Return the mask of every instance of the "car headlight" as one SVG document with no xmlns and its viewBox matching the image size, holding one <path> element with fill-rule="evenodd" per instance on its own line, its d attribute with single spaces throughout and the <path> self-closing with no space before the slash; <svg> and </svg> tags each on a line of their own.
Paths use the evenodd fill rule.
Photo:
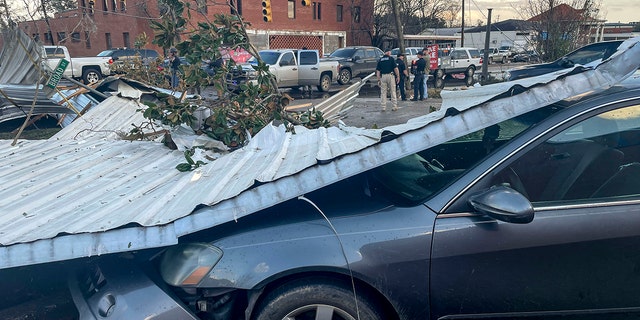
<svg viewBox="0 0 640 320">
<path fill-rule="evenodd" d="M 163 279 L 166 283 L 175 286 L 195 286 L 205 277 L 218 262 L 223 255 L 222 250 L 212 245 L 205 243 L 189 243 L 174 246 L 168 249 L 165 252 L 160 263 L 160 272 Z"/>
</svg>

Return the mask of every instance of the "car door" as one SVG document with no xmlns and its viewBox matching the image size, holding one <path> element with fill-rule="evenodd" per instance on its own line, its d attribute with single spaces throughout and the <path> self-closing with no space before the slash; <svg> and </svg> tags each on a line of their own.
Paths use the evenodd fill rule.
<svg viewBox="0 0 640 320">
<path fill-rule="evenodd" d="M 454 50 L 452 51 L 450 56 L 451 66 L 453 68 L 466 68 L 470 62 L 470 58 L 466 50 L 462 49 L 458 49 L 460 50 Z"/>
<path fill-rule="evenodd" d="M 298 86 L 298 66 L 293 52 L 286 52 L 282 54 L 279 62 L 279 66 L 276 68 L 277 72 L 276 78 L 279 86 L 284 87 Z"/>
<path fill-rule="evenodd" d="M 542 127 L 537 138 L 528 137 L 513 141 L 501 150 L 502 154 L 495 155 L 477 168 L 480 176 L 466 192 L 437 217 L 433 239 L 431 293 L 432 318 L 479 319 L 625 319 L 640 317 L 640 299 L 636 293 L 640 283 L 640 175 L 640 102 L 636 100 L 607 110 L 571 117 L 555 117 L 560 121 L 565 118 L 567 122 L 547 134 Z M 535 215 L 533 222 L 520 224 L 500 221 L 480 214 L 468 205 L 469 197 L 496 185 L 509 185 L 531 201 Z"/>
<path fill-rule="evenodd" d="M 298 85 L 318 85 L 320 76 L 319 63 L 319 55 L 317 51 L 311 50 L 299 50 L 298 53 L 299 68 L 298 73 Z"/>
</svg>

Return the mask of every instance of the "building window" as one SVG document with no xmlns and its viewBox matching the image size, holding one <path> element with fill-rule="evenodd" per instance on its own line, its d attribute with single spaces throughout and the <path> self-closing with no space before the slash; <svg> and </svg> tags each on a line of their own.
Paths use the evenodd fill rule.
<svg viewBox="0 0 640 320">
<path fill-rule="evenodd" d="M 57 38 L 58 42 L 62 43 L 63 42 L 66 40 L 66 33 L 64 32 L 58 32 L 57 34 Z"/>
<path fill-rule="evenodd" d="M 242 15 L 242 0 L 230 0 L 231 8 L 231 14 L 234 15 L 236 14 L 236 10 L 238 15 Z M 234 9 L 235 7 L 235 11 Z"/>
<path fill-rule="evenodd" d="M 295 19 L 295 1 L 293 0 L 288 0 L 288 18 L 291 19 Z"/>
<path fill-rule="evenodd" d="M 361 7 L 357 6 L 356 5 L 353 9 L 353 22 L 358 23 L 360 23 L 360 21 Z"/>
<path fill-rule="evenodd" d="M 314 9 L 314 15 L 317 20 L 321 20 L 321 3 L 319 2 L 315 3 L 314 4 L 315 8 Z"/>
<path fill-rule="evenodd" d="M 91 48 L 90 33 L 87 31 L 84 32 L 85 36 L 85 46 L 88 50 L 89 49 Z"/>
<path fill-rule="evenodd" d="M 109 33 L 105 33 L 105 37 L 106 47 L 108 49 L 112 49 L 112 43 L 111 34 Z"/>
<path fill-rule="evenodd" d="M 205 15 L 208 13 L 207 2 L 206 0 L 196 0 L 197 10 L 198 13 Z"/>
<path fill-rule="evenodd" d="M 44 38 L 46 43 L 48 43 L 53 44 L 53 40 L 52 35 L 50 32 L 48 32 L 44 34 Z"/>
<path fill-rule="evenodd" d="M 74 32 L 71 34 L 71 38 L 72 42 L 76 43 L 81 41 L 80 37 L 80 33 L 78 32 Z"/>
<path fill-rule="evenodd" d="M 38 33 L 34 33 L 33 35 L 32 33 L 33 40 L 37 42 L 41 41 L 40 40 L 40 35 Z"/>
<path fill-rule="evenodd" d="M 122 12 L 126 12 L 126 0 L 120 0 L 120 9 Z"/>
<path fill-rule="evenodd" d="M 123 35 L 123 42 L 125 47 L 130 47 L 130 37 L 129 32 L 124 32 Z"/>
<path fill-rule="evenodd" d="M 117 10 L 117 3 L 116 1 L 118 0 L 111 0 L 111 4 L 112 8 L 111 8 L 113 12 L 116 12 Z"/>
<path fill-rule="evenodd" d="M 337 14 L 336 18 L 338 23 L 343 21 L 343 5 L 337 5 L 336 10 Z"/>
<path fill-rule="evenodd" d="M 108 13 L 108 3 L 107 1 L 109 0 L 102 0 L 103 9 L 103 13 L 105 14 Z"/>
</svg>

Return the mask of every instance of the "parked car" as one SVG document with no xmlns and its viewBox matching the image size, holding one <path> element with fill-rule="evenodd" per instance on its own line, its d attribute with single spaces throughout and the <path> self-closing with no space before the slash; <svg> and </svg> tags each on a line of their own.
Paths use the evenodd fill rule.
<svg viewBox="0 0 640 320">
<path fill-rule="evenodd" d="M 640 77 L 615 86 L 548 105 L 471 132 L 463 120 L 443 130 L 441 135 L 424 138 L 443 141 L 416 153 L 344 179 L 305 195 L 233 221 L 180 238 L 180 243 L 165 250 L 127 254 L 124 258 L 104 257 L 71 281 L 71 293 L 83 319 L 130 319 L 151 313 L 156 319 L 409 319 L 486 319 L 490 318 L 581 319 L 627 319 L 640 316 L 638 261 L 640 238 Z M 385 143 L 394 144 L 392 134 Z"/>
<path fill-rule="evenodd" d="M 69 52 L 66 46 L 43 46 L 43 50 L 42 54 L 43 60 L 52 70 L 56 68 L 60 61 L 64 59 L 69 62 L 69 64 L 64 71 L 64 75 L 76 79 L 81 79 L 86 84 L 96 83 L 104 77 L 111 74 L 110 67 L 114 60 L 111 56 L 91 57 L 71 57 Z"/>
<path fill-rule="evenodd" d="M 376 71 L 377 61 L 385 54 L 381 49 L 374 47 L 356 46 L 354 47 L 346 47 L 338 49 L 331 53 L 325 60 L 338 61 L 340 64 L 340 70 L 337 82 L 343 85 L 349 83 L 353 77 L 364 77 Z"/>
<path fill-rule="evenodd" d="M 449 55 L 439 58 L 439 65 L 437 69 L 431 71 L 434 76 L 435 87 L 439 88 L 443 88 L 446 77 L 454 77 L 458 74 L 461 74 L 467 86 L 473 85 L 475 72 L 483 63 L 483 59 L 480 53 L 480 50 L 476 48 L 461 47 L 459 48 L 454 48 L 449 51 Z"/>
<path fill-rule="evenodd" d="M 295 88 L 303 86 L 316 86 L 319 91 L 326 92 L 330 89 L 331 84 L 337 80 L 339 69 L 339 63 L 335 61 L 331 61 L 320 59 L 319 50 L 277 49 L 259 51 L 260 58 L 269 66 L 269 70 L 275 77 L 279 88 Z M 257 64 L 257 60 L 252 56 L 243 67 L 249 78 L 251 78 L 254 71 L 251 65 Z"/>
<path fill-rule="evenodd" d="M 405 61 L 409 63 L 417 59 L 417 53 L 423 51 L 423 47 L 406 47 L 405 50 Z M 397 58 L 398 53 L 399 54 L 400 50 L 399 48 L 395 48 L 391 50 L 391 55 Z"/>
<path fill-rule="evenodd" d="M 151 61 L 156 60 L 160 56 L 158 52 L 154 50 L 150 49 L 126 48 L 115 48 L 102 51 L 96 56 L 107 57 L 112 57 L 117 62 L 124 62 L 133 60 L 138 59 L 142 59 L 143 64 L 147 64 Z"/>
<path fill-rule="evenodd" d="M 496 63 L 494 62 L 499 62 L 503 64 L 507 63 L 509 60 L 509 51 L 505 50 L 501 50 L 498 48 L 493 47 L 488 49 L 488 63 L 491 64 Z M 480 49 L 481 56 L 485 57 L 484 56 L 484 49 L 482 49 L 481 51 Z"/>
<path fill-rule="evenodd" d="M 536 76 L 572 67 L 577 64 L 586 65 L 593 62 L 606 59 L 612 55 L 623 41 L 621 40 L 615 40 L 589 44 L 578 49 L 552 62 L 546 63 L 523 66 L 514 68 L 508 71 L 506 78 L 509 81 Z"/>
<path fill-rule="evenodd" d="M 538 62 L 542 61 L 538 53 L 534 50 L 529 50 L 527 51 L 522 51 L 515 54 L 512 58 L 513 62 L 524 62 L 529 63 L 534 62 Z"/>
</svg>

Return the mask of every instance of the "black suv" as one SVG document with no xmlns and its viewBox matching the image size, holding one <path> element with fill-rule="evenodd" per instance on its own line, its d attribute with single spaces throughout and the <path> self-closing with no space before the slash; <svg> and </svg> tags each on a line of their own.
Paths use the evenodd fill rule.
<svg viewBox="0 0 640 320">
<path fill-rule="evenodd" d="M 608 41 L 589 44 L 578 49 L 562 57 L 555 61 L 547 63 L 528 65 L 512 69 L 507 72 L 507 79 L 509 81 L 541 75 L 572 67 L 577 64 L 585 65 L 599 59 L 605 60 L 612 55 L 623 41 L 621 40 L 616 40 L 614 41 Z"/>
<path fill-rule="evenodd" d="M 117 60 L 124 61 L 137 59 L 140 57 L 145 65 L 151 61 L 155 60 L 159 57 L 159 53 L 157 51 L 150 49 L 124 48 L 115 48 L 102 51 L 96 56 L 107 56 L 112 57 L 116 62 Z"/>
<path fill-rule="evenodd" d="M 375 47 L 361 46 L 356 46 L 352 47 L 346 47 L 338 49 L 329 55 L 326 59 L 340 62 L 340 72 L 338 78 L 338 82 L 343 85 L 349 83 L 353 77 L 364 77 L 375 71 L 377 65 L 377 61 L 385 54 L 381 49 Z"/>
</svg>

